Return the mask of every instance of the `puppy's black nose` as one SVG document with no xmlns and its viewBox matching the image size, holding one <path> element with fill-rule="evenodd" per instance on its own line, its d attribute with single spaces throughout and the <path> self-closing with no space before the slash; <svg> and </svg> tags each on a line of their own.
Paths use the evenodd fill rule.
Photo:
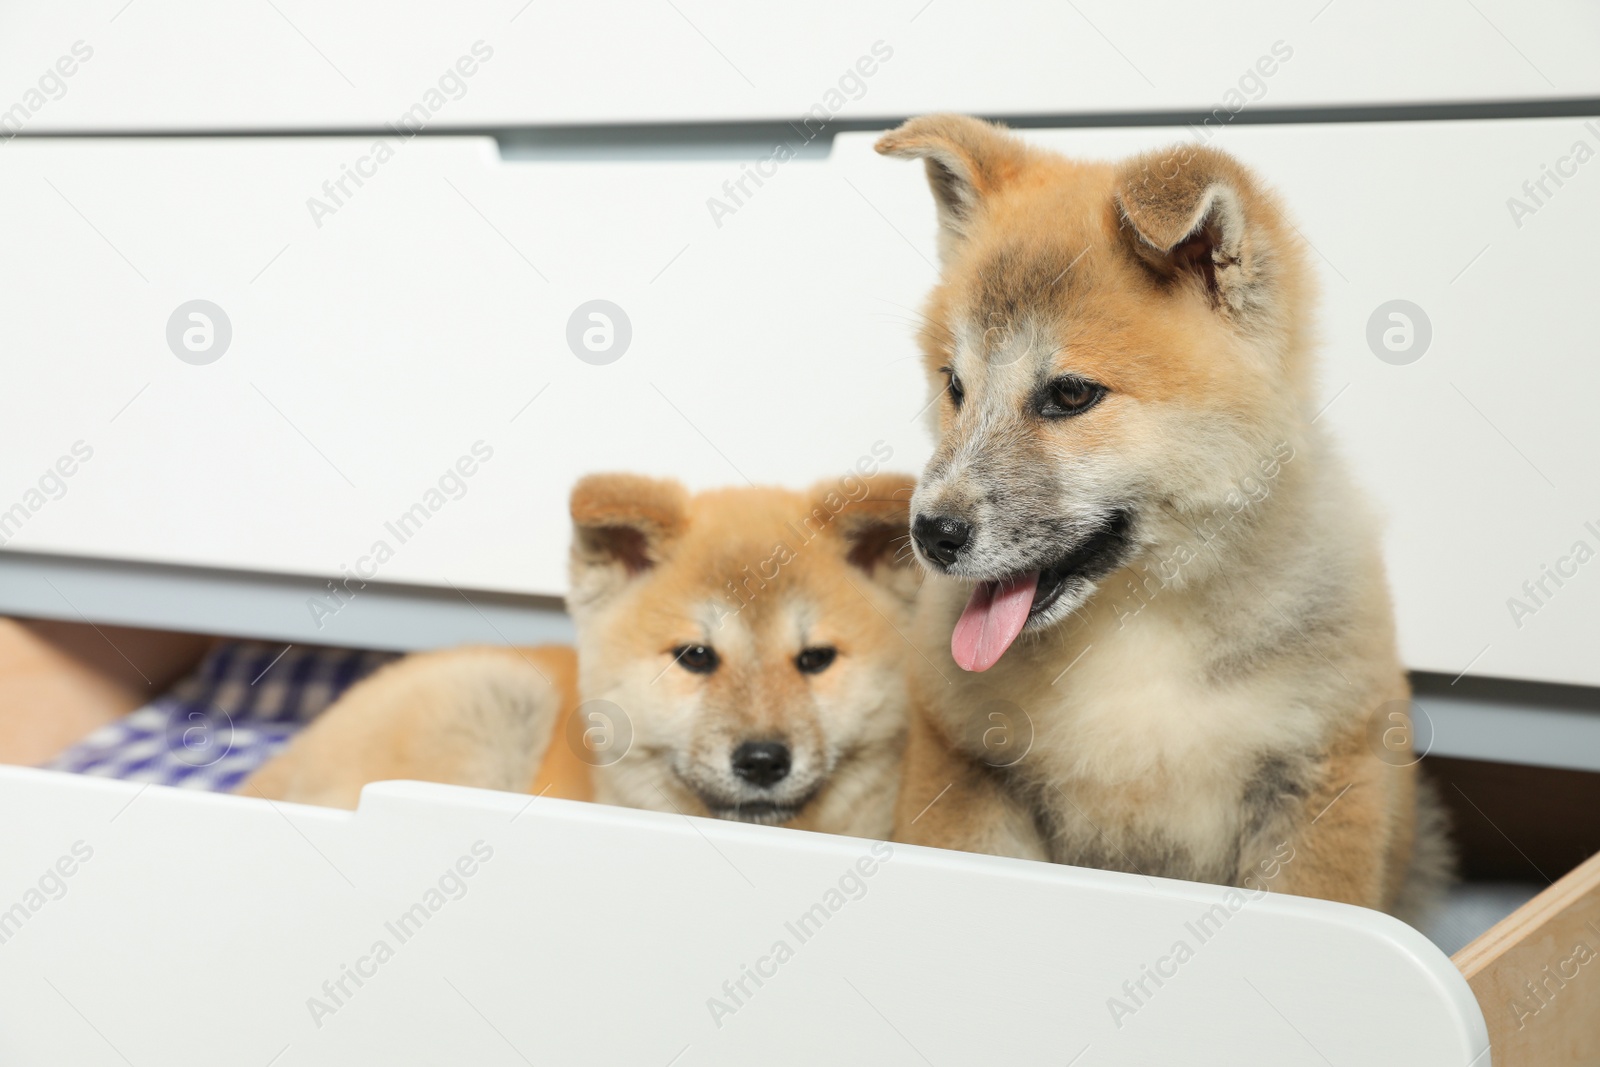
<svg viewBox="0 0 1600 1067">
<path fill-rule="evenodd" d="M 934 516 L 919 515 L 913 525 L 913 535 L 925 554 L 940 564 L 947 566 L 954 564 L 970 540 L 972 525 L 963 519 L 948 515 Z"/>
<path fill-rule="evenodd" d="M 763 742 L 744 742 L 733 751 L 731 761 L 735 774 L 754 785 L 762 788 L 771 787 L 788 775 L 792 761 L 790 749 L 785 743 L 767 741 Z"/>
</svg>

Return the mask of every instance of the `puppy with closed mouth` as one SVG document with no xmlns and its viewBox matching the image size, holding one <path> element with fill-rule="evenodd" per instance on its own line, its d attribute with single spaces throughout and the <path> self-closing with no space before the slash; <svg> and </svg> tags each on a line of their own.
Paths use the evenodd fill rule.
<svg viewBox="0 0 1600 1067">
<path fill-rule="evenodd" d="M 912 481 L 903 476 L 852 474 L 808 492 L 753 488 L 688 493 L 676 482 L 623 474 L 591 475 L 576 486 L 569 500 L 573 524 L 568 606 L 575 622 L 577 647 L 455 649 L 407 656 L 356 685 L 240 789 L 246 795 L 353 808 L 365 783 L 388 779 L 419 779 L 881 838 L 889 836 L 904 738 L 904 627 L 920 575 L 905 545 Z"/>
<path fill-rule="evenodd" d="M 904 641 L 899 634 L 921 576 L 905 548 L 912 480 L 887 474 L 864 480 L 853 475 L 805 494 L 763 489 L 733 489 L 690 496 L 675 483 L 619 475 L 585 479 L 573 493 L 574 538 L 569 606 L 578 630 L 580 689 L 586 700 L 610 702 L 631 719 L 632 745 L 624 757 L 595 770 L 596 799 L 606 802 L 865 836 L 888 837 L 904 737 Z"/>
<path fill-rule="evenodd" d="M 1232 157 L 1209 147 L 1179 147 L 1115 164 L 1064 159 L 977 119 L 938 114 L 912 120 L 878 141 L 880 153 L 923 161 L 936 202 L 942 270 L 919 337 L 931 386 L 936 448 L 912 501 L 914 550 L 929 572 L 914 621 L 913 710 L 896 834 L 907 841 L 1318 896 L 1412 915 L 1443 881 L 1448 851 L 1437 807 L 1420 787 L 1408 741 L 1384 732 L 1410 696 L 1397 649 L 1376 527 L 1316 422 L 1311 277 L 1300 242 L 1272 193 Z"/>
</svg>

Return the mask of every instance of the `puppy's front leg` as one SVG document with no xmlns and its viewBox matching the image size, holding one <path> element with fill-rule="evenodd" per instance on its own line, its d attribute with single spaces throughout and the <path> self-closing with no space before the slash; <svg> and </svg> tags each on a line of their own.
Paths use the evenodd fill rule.
<svg viewBox="0 0 1600 1067">
<path fill-rule="evenodd" d="M 1414 767 L 1391 767 L 1366 750 L 1360 732 L 1343 739 L 1322 767 L 1319 777 L 1301 803 L 1293 804 L 1245 850 L 1237 884 L 1354 904 L 1378 910 L 1392 910 L 1401 887 L 1413 845 Z"/>
<path fill-rule="evenodd" d="M 1027 859 L 1049 860 L 1048 852 L 1029 812 L 1007 794 L 995 772 L 956 750 L 941 731 L 921 710 L 912 710 L 900 790 L 896 805 L 894 841 Z"/>
</svg>

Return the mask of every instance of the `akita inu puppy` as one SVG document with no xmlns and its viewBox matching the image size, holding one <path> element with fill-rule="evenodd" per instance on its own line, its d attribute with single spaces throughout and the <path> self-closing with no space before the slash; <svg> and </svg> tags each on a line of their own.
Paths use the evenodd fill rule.
<svg viewBox="0 0 1600 1067">
<path fill-rule="evenodd" d="M 279 799 L 354 808 L 363 783 L 408 778 L 537 793 L 864 836 L 888 837 L 904 734 L 904 640 L 899 634 L 921 576 L 906 545 L 912 480 L 901 476 L 848 476 L 807 493 L 751 488 L 688 494 L 675 482 L 625 475 L 596 475 L 579 482 L 570 499 L 574 527 L 568 603 L 577 631 L 576 665 L 571 649 L 464 648 L 406 657 L 353 688 L 239 791 Z"/>
<path fill-rule="evenodd" d="M 934 395 L 936 448 L 913 499 L 913 543 L 929 573 L 916 610 L 913 715 L 896 834 L 905 841 L 1276 890 L 1401 911 L 1447 868 L 1442 828 L 1431 803 L 1419 829 L 1417 773 L 1404 728 L 1409 687 L 1398 656 L 1376 527 L 1315 421 L 1311 275 L 1299 240 L 1269 190 L 1230 156 L 1208 147 L 1179 147 L 1117 164 L 1077 161 L 1031 147 L 999 127 L 966 117 L 938 115 L 913 119 L 877 142 L 880 153 L 924 160 L 937 207 L 942 271 L 919 338 Z"/>
</svg>

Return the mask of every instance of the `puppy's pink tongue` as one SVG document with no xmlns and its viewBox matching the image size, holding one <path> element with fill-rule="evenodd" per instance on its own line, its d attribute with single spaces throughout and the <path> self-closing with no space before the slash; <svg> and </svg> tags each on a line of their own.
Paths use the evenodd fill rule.
<svg viewBox="0 0 1600 1067">
<path fill-rule="evenodd" d="M 998 582 L 982 582 L 974 590 L 953 632 L 951 648 L 953 657 L 958 666 L 967 671 L 985 671 L 995 664 L 1024 628 L 1031 608 L 1040 573 L 1034 572 Z"/>
</svg>

